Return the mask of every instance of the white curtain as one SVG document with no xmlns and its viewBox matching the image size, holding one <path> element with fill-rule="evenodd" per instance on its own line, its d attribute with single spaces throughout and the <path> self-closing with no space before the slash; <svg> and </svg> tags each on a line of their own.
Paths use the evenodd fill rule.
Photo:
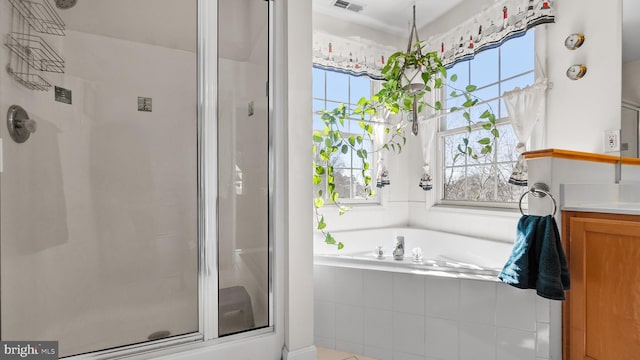
<svg viewBox="0 0 640 360">
<path fill-rule="evenodd" d="M 527 186 L 528 175 L 527 173 L 528 169 L 523 154 L 526 150 L 526 143 L 531 135 L 536 124 L 544 118 L 545 114 L 545 92 L 547 88 L 546 80 L 542 80 L 530 86 L 525 87 L 524 89 L 516 88 L 513 91 L 505 92 L 504 97 L 505 105 L 513 128 L 519 142 L 516 147 L 516 151 L 520 154 L 517 161 L 508 183 L 521 186 Z"/>
<path fill-rule="evenodd" d="M 431 190 L 433 185 L 432 180 L 432 171 L 431 164 L 432 154 L 435 148 L 435 144 L 437 129 L 437 124 L 438 120 L 434 118 L 425 121 L 421 115 L 419 118 L 419 127 L 420 125 L 418 136 L 420 140 L 423 162 L 422 168 L 423 172 L 419 182 L 419 187 L 426 191 Z"/>
<path fill-rule="evenodd" d="M 388 110 L 383 109 L 378 116 L 372 119 L 373 124 L 373 138 L 376 149 L 382 146 L 391 138 L 391 131 L 387 133 L 386 129 L 391 127 L 388 123 L 390 114 Z M 387 165 L 386 155 L 390 151 L 383 149 L 378 152 L 378 157 L 376 171 L 376 187 L 381 188 L 390 184 L 390 177 Z"/>
</svg>

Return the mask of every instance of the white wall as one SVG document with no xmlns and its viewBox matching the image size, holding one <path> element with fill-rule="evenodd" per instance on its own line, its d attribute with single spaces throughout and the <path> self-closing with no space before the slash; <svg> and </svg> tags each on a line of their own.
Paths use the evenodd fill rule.
<svg viewBox="0 0 640 360">
<path fill-rule="evenodd" d="M 320 31 L 346 38 L 353 37 L 361 37 L 378 43 L 384 45 L 401 48 L 406 46 L 406 40 L 396 36 L 388 34 L 372 28 L 342 20 L 339 20 L 327 15 L 315 12 L 313 14 L 313 31 Z"/>
<path fill-rule="evenodd" d="M 621 21 L 622 17 L 621 0 L 617 0 L 604 7 L 595 2 L 587 2 L 579 0 L 556 1 L 557 11 L 557 22 L 547 26 L 547 73 L 554 87 L 547 92 L 547 147 L 599 153 L 603 152 L 602 141 L 602 132 L 608 130 L 620 129 L 621 75 Z M 567 50 L 564 46 L 564 40 L 570 33 L 583 32 L 586 38 L 584 45 L 575 51 Z M 566 70 L 571 64 L 584 64 L 589 68 L 586 76 L 578 81 L 569 80 L 565 75 Z"/>
<path fill-rule="evenodd" d="M 285 178 L 280 180 L 285 182 L 286 235 L 285 254 L 285 340 L 284 359 L 307 359 L 312 360 L 316 358 L 313 336 L 313 259 L 312 232 L 312 191 L 311 174 L 306 178 L 304 169 L 311 169 L 312 158 L 310 149 L 311 145 L 312 121 L 300 121 L 300 119 L 309 119 L 312 112 L 312 53 L 311 2 L 294 0 L 284 0 L 285 15 L 282 39 L 284 43 L 284 56 L 276 67 L 285 78 L 285 86 L 282 95 L 286 97 L 284 120 L 287 133 L 286 138 Z"/>
<path fill-rule="evenodd" d="M 640 105 L 640 60 L 630 62 L 622 65 L 622 100 L 629 102 L 635 105 Z"/>
<path fill-rule="evenodd" d="M 547 116 L 546 147 L 598 153 L 603 152 L 602 143 L 602 131 L 620 128 L 619 106 L 621 93 L 621 32 L 622 10 L 621 0 L 616 0 L 604 8 L 596 2 L 587 2 L 579 0 L 554 1 L 557 12 L 556 23 L 546 25 L 546 46 L 537 48 L 543 62 L 546 56 L 546 70 L 549 81 L 554 84 L 547 94 Z M 481 11 L 487 0 L 473 0 L 464 2 L 449 13 L 421 30 L 426 37 L 447 31 L 477 12 Z M 570 33 L 584 33 L 586 38 L 584 45 L 575 51 L 570 51 L 564 47 L 564 40 Z M 587 76 L 578 81 L 569 80 L 564 73 L 571 64 L 585 64 L 588 68 Z"/>
</svg>

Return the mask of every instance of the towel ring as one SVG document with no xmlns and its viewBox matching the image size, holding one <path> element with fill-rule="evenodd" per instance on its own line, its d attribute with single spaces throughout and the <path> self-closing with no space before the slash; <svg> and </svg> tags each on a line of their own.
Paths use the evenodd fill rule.
<svg viewBox="0 0 640 360">
<path fill-rule="evenodd" d="M 533 187 L 526 192 L 520 197 L 519 204 L 519 208 L 522 215 L 526 215 L 525 214 L 522 208 L 522 202 L 525 196 L 529 194 L 533 195 L 535 197 L 541 198 L 547 196 L 550 198 L 553 204 L 553 211 L 552 215 L 555 216 L 557 211 L 557 204 L 555 199 L 549 191 L 549 187 L 545 184 L 541 183 L 535 183 Z"/>
</svg>

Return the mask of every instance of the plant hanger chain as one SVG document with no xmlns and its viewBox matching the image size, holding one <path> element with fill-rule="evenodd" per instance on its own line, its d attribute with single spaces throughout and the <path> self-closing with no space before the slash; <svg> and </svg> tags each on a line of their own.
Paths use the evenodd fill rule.
<svg viewBox="0 0 640 360">
<path fill-rule="evenodd" d="M 420 41 L 416 25 L 416 6 L 414 2 L 413 7 L 413 16 L 411 29 L 408 42 L 407 48 L 407 52 L 410 52 L 414 36 L 415 36 L 416 42 L 417 43 L 421 42 Z M 418 54 L 422 55 L 421 54 L 421 49 L 418 49 Z"/>
</svg>

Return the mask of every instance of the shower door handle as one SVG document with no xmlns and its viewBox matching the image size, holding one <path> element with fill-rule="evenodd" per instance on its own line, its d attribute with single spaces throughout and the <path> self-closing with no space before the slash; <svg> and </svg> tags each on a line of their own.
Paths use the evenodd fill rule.
<svg viewBox="0 0 640 360">
<path fill-rule="evenodd" d="M 30 119 L 26 111 L 21 106 L 13 105 L 9 109 L 7 115 L 7 125 L 11 138 L 18 143 L 23 143 L 29 138 L 30 134 L 36 132 L 37 128 L 37 124 L 34 120 Z"/>
</svg>

